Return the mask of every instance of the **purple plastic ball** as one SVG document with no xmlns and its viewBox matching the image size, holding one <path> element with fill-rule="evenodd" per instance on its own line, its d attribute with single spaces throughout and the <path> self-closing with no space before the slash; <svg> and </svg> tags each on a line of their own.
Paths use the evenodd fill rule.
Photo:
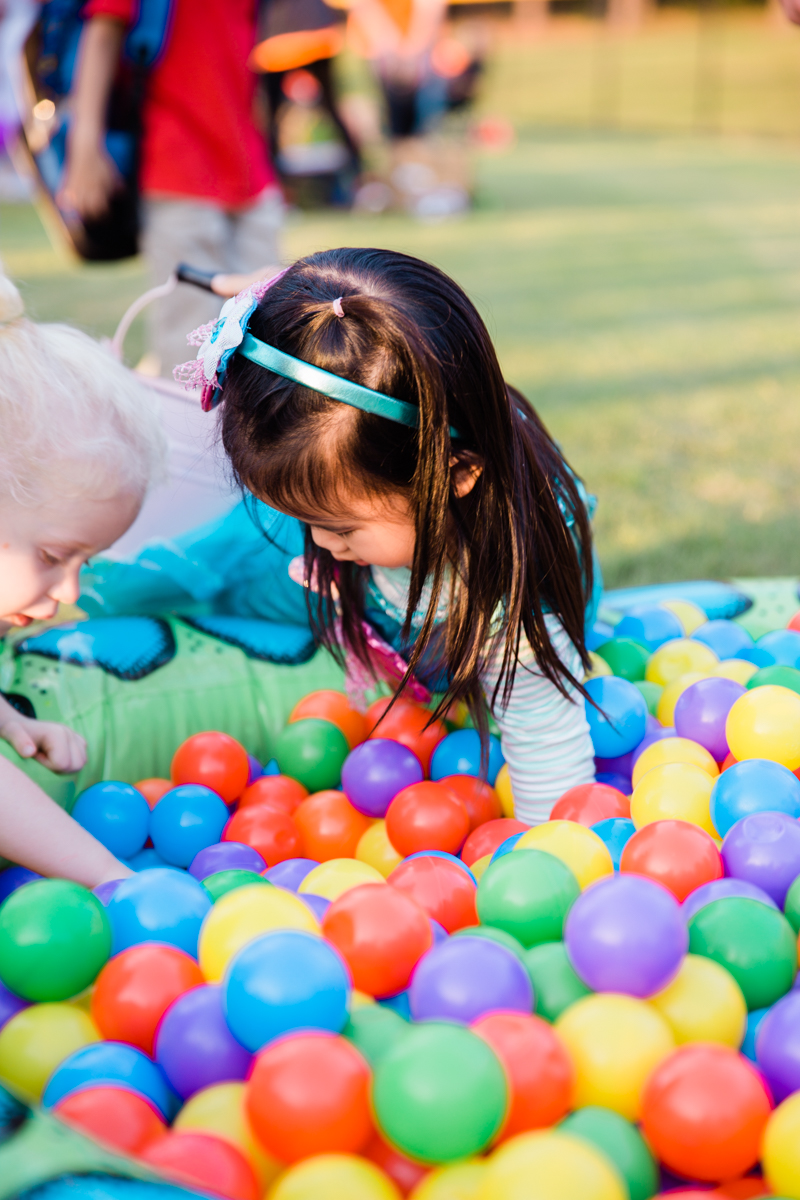
<svg viewBox="0 0 800 1200">
<path fill-rule="evenodd" d="M 263 872 L 265 878 L 275 885 L 291 891 L 296 892 L 300 884 L 313 868 L 320 865 L 317 861 L 305 858 L 291 858 L 283 861 Z"/>
<path fill-rule="evenodd" d="M 244 1080 L 250 1067 L 251 1057 L 249 1051 L 236 1040 L 227 1025 L 223 1011 L 221 985 L 206 984 L 194 988 L 177 998 L 167 1010 L 158 1028 L 155 1047 L 155 1057 L 173 1088 L 185 1099 L 202 1089 L 215 1083 Z"/>
<path fill-rule="evenodd" d="M 682 916 L 687 925 L 694 915 L 706 906 L 717 900 L 725 898 L 742 898 L 755 900 L 773 908 L 777 907 L 771 896 L 761 888 L 744 880 L 729 878 L 724 878 L 709 882 L 698 887 L 686 897 L 681 906 Z"/>
<path fill-rule="evenodd" d="M 442 925 L 433 918 L 429 918 L 429 922 L 433 933 L 433 945 L 436 946 L 448 939 L 449 935 Z"/>
<path fill-rule="evenodd" d="M 646 734 L 641 742 L 632 753 L 632 766 L 634 766 L 645 749 L 656 742 L 677 736 L 674 727 L 664 727 L 655 722 L 657 728 L 652 728 L 648 727 Z"/>
<path fill-rule="evenodd" d="M 729 752 L 725 729 L 728 713 L 735 702 L 746 693 L 746 689 L 734 680 L 720 677 L 700 680 L 685 690 L 676 703 L 674 717 L 676 733 L 680 737 L 691 739 L 704 747 L 717 762 L 722 762 Z"/>
<path fill-rule="evenodd" d="M 771 1088 L 776 1104 L 800 1089 L 800 993 L 792 990 L 779 1000 L 768 1010 L 760 1024 L 756 1038 L 756 1062 Z"/>
<path fill-rule="evenodd" d="M 0 1029 L 14 1016 L 19 1012 L 30 1006 L 29 1002 L 8 990 L 2 982 L 0 982 Z"/>
<path fill-rule="evenodd" d="M 760 812 L 745 817 L 736 822 L 724 838 L 721 852 L 727 875 L 754 884 L 771 896 L 779 907 L 783 907 L 788 889 L 800 872 L 800 822 L 783 812 Z"/>
<path fill-rule="evenodd" d="M 448 1020 L 469 1024 L 485 1013 L 496 1010 L 508 1010 L 529 1013 L 533 1010 L 533 990 L 530 978 L 520 958 L 506 947 L 485 938 L 466 935 L 437 944 L 422 957 L 413 974 L 409 997 L 413 1020 Z"/>
<path fill-rule="evenodd" d="M 100 900 L 101 904 L 105 907 L 122 882 L 122 879 L 103 882 L 92 890 L 94 895 Z"/>
<path fill-rule="evenodd" d="M 266 862 L 256 850 L 246 844 L 235 842 L 220 842 L 201 849 L 189 865 L 189 873 L 200 881 L 217 872 L 232 869 L 240 869 L 251 870 L 260 874 L 266 869 Z"/>
<path fill-rule="evenodd" d="M 312 912 L 317 921 L 321 922 L 331 903 L 330 899 L 311 893 L 298 893 L 298 898 L 301 899 Z"/>
<path fill-rule="evenodd" d="M 392 800 L 401 790 L 424 779 L 424 773 L 418 758 L 412 751 L 400 743 L 389 739 L 375 738 L 366 741 L 355 747 L 345 760 L 342 770 L 342 787 L 350 803 L 360 812 L 372 818 L 383 818 Z"/>
<path fill-rule="evenodd" d="M 586 985 L 596 992 L 617 992 L 644 998 L 653 995 L 668 985 L 675 976 L 688 949 L 688 932 L 677 901 L 667 889 L 651 880 L 629 873 L 600 879 L 578 897 L 567 917 L 564 942 L 573 968 Z"/>
<path fill-rule="evenodd" d="M 252 755 L 247 754 L 248 764 L 248 774 L 247 787 L 263 776 L 264 772 L 263 768 L 259 761 Z"/>
</svg>

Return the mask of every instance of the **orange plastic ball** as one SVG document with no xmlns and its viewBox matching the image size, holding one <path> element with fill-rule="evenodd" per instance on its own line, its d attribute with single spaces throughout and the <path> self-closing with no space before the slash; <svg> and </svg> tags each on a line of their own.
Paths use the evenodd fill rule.
<svg viewBox="0 0 800 1200">
<path fill-rule="evenodd" d="M 292 711 L 288 719 L 289 724 L 301 719 L 313 717 L 326 720 L 337 726 L 344 734 L 351 749 L 362 742 L 367 737 L 368 725 L 366 716 L 352 707 L 345 694 L 331 690 L 321 690 L 312 693 L 302 699 Z"/>
<path fill-rule="evenodd" d="M 432 918 L 444 927 L 449 934 L 461 928 L 479 923 L 476 908 L 476 886 L 469 873 L 456 863 L 437 857 L 422 856 L 402 862 L 388 877 L 387 883 L 407 895 Z"/>
<path fill-rule="evenodd" d="M 161 798 L 167 791 L 171 790 L 174 785 L 171 780 L 155 777 L 137 781 L 133 786 L 144 796 L 150 808 L 153 809 Z"/>
<path fill-rule="evenodd" d="M 574 1081 L 574 1071 L 566 1048 L 550 1025 L 540 1017 L 522 1013 L 496 1012 L 487 1014 L 473 1023 L 471 1030 L 487 1042 L 500 1060 L 509 1082 L 509 1108 L 499 1137 L 504 1139 L 529 1130 L 550 1126 L 565 1116 L 571 1105 Z"/>
<path fill-rule="evenodd" d="M 620 871 L 646 876 L 662 884 L 670 890 L 679 902 L 701 885 L 723 877 L 724 868 L 721 856 L 712 838 L 698 826 L 686 821 L 672 819 L 653 822 L 638 830 L 625 845 L 620 860 Z"/>
<path fill-rule="evenodd" d="M 259 1200 L 260 1190 L 253 1168 L 241 1152 L 230 1142 L 207 1133 L 186 1130 L 173 1132 L 146 1147 L 141 1156 L 142 1160 L 173 1180 L 231 1200 Z"/>
<path fill-rule="evenodd" d="M 348 891 L 332 903 L 323 917 L 322 932 L 326 939 L 337 948 L 349 967 L 357 990 L 379 998 L 393 995 L 407 987 L 412 973 L 423 954 L 432 947 L 433 937 L 430 922 L 425 912 L 409 897 L 396 889 L 378 884 L 363 884 Z"/>
<path fill-rule="evenodd" d="M 54 1111 L 65 1122 L 104 1144 L 131 1155 L 139 1155 L 150 1145 L 164 1137 L 168 1131 L 166 1125 L 153 1107 L 140 1095 L 122 1088 L 109 1085 L 101 1085 L 69 1094 L 55 1105 Z"/>
<path fill-rule="evenodd" d="M 461 858 L 468 867 L 487 855 L 491 856 L 507 838 L 527 831 L 529 826 L 513 818 L 505 818 L 501 817 L 477 828 L 468 837 L 461 851 Z"/>
<path fill-rule="evenodd" d="M 229 805 L 237 800 L 247 786 L 249 775 L 249 763 L 246 751 L 240 743 L 225 733 L 208 731 L 190 736 L 178 749 L 173 758 L 170 771 L 173 784 L 177 785 L 190 783 L 201 784 L 214 790 Z"/>
<path fill-rule="evenodd" d="M 456 854 L 460 850 L 470 830 L 470 820 L 465 806 L 455 794 L 438 782 L 420 782 L 402 789 L 393 799 L 386 813 L 386 830 L 392 844 L 403 857 L 419 851 L 434 849 Z"/>
<path fill-rule="evenodd" d="M 91 999 L 91 1016 L 103 1037 L 108 1040 L 130 1043 L 152 1057 L 157 1026 L 170 1004 L 187 991 L 204 983 L 205 979 L 196 961 L 181 949 L 155 942 L 145 942 L 121 951 L 109 960 L 98 975 Z"/>
<path fill-rule="evenodd" d="M 343 793 L 335 790 L 327 790 L 313 794 L 303 801 L 295 811 L 294 818 L 302 838 L 304 856 L 320 862 L 341 858 L 354 858 L 359 841 L 371 824 L 370 820 L 354 808 Z"/>
<path fill-rule="evenodd" d="M 369 730 L 368 737 L 382 738 L 397 741 L 409 748 L 418 758 L 426 775 L 429 771 L 430 761 L 433 751 L 447 733 L 446 725 L 440 720 L 430 721 L 431 713 L 421 706 L 405 700 L 398 700 L 389 710 L 390 698 L 380 698 L 368 708 L 366 716 Z"/>
<path fill-rule="evenodd" d="M 301 857 L 303 853 L 303 842 L 301 833 L 294 819 L 286 813 L 265 804 L 249 807 L 235 813 L 228 822 L 223 832 L 222 840 L 244 843 L 258 851 L 270 867 L 289 858 Z"/>
<path fill-rule="evenodd" d="M 466 808 L 470 823 L 470 833 L 477 828 L 491 821 L 502 818 L 502 809 L 500 800 L 494 788 L 486 782 L 476 777 L 468 775 L 450 775 L 438 781 L 458 797 Z"/>
<path fill-rule="evenodd" d="M 279 775 L 269 776 L 265 775 L 256 780 L 245 789 L 240 798 L 238 808 L 240 810 L 265 803 L 292 816 L 300 803 L 309 795 L 308 791 L 302 784 L 288 776 Z"/>
<path fill-rule="evenodd" d="M 554 806 L 550 816 L 550 820 L 569 820 L 589 827 L 602 820 L 614 818 L 630 818 L 630 799 L 617 789 L 606 784 L 596 782 L 576 786 L 564 793 Z"/>
</svg>

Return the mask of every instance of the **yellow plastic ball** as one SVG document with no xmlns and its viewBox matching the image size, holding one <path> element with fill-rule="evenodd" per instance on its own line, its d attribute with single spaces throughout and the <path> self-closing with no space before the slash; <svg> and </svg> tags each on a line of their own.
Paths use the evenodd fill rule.
<svg viewBox="0 0 800 1200">
<path fill-rule="evenodd" d="M 612 670 L 608 663 L 598 654 L 594 652 L 589 652 L 589 657 L 591 665 L 591 670 L 585 675 L 585 681 L 602 676 L 609 676 L 613 674 Z"/>
<path fill-rule="evenodd" d="M 364 832 L 358 843 L 355 855 L 356 859 L 376 869 L 382 877 L 386 878 L 402 860 L 402 856 L 395 849 L 388 837 L 385 820 L 379 819 Z"/>
<path fill-rule="evenodd" d="M 289 1168 L 276 1182 L 268 1193 L 268 1200 L 400 1200 L 400 1193 L 391 1179 L 373 1163 L 356 1155 L 346 1154 L 323 1154 L 303 1160 Z"/>
<path fill-rule="evenodd" d="M 715 652 L 701 642 L 685 638 L 670 641 L 658 648 L 649 659 L 644 673 L 647 681 L 659 684 L 665 687 L 687 673 L 699 671 L 703 672 L 711 670 L 720 661 Z"/>
<path fill-rule="evenodd" d="M 668 987 L 649 1000 L 670 1026 L 677 1044 L 700 1041 L 718 1042 L 738 1050 L 744 1036 L 747 1018 L 747 1007 L 742 991 L 731 974 L 717 962 L 709 958 L 689 954 L 684 959 L 677 976 Z"/>
<path fill-rule="evenodd" d="M 523 1133 L 507 1141 L 491 1156 L 477 1200 L 585 1200 L 628 1200 L 628 1187 L 608 1156 L 587 1141 L 556 1129 Z"/>
<path fill-rule="evenodd" d="M 668 728 L 674 726 L 674 711 L 678 700 L 685 690 L 695 682 L 711 677 L 709 672 L 697 671 L 685 674 L 674 680 L 663 689 L 656 708 L 656 717 L 661 725 Z"/>
<path fill-rule="evenodd" d="M 487 854 L 474 862 L 470 867 L 475 879 L 479 881 L 485 871 L 491 862 L 492 858 L 492 854 Z"/>
<path fill-rule="evenodd" d="M 679 620 L 687 637 L 690 637 L 695 630 L 708 621 L 707 615 L 702 608 L 692 602 L 681 600 L 661 601 L 660 607 L 665 608 L 673 613 Z"/>
<path fill-rule="evenodd" d="M 410 1194 L 410 1200 L 479 1200 L 481 1188 L 488 1170 L 487 1162 L 478 1160 L 465 1160 L 434 1169 L 423 1178 Z"/>
<path fill-rule="evenodd" d="M 220 982 L 231 958 L 248 943 L 262 934 L 279 929 L 297 929 L 319 934 L 319 924 L 306 904 L 291 892 L 275 887 L 265 887 L 261 884 L 252 884 L 228 892 L 217 901 L 204 919 L 199 938 L 198 961 L 207 982 Z"/>
<path fill-rule="evenodd" d="M 767 1123 L 762 1142 L 762 1164 L 765 1177 L 774 1194 L 795 1200 L 800 1200 L 800 1092 L 795 1092 L 782 1102 L 771 1115 Z"/>
<path fill-rule="evenodd" d="M 530 848 L 548 852 L 561 860 L 572 870 L 582 890 L 601 877 L 614 874 L 613 862 L 607 847 L 600 837 L 590 829 L 575 822 L 563 820 L 554 820 L 532 828 L 524 833 L 513 849 L 518 850 Z"/>
<path fill-rule="evenodd" d="M 752 677 L 759 669 L 758 665 L 742 659 L 733 658 L 721 662 L 713 670 L 711 674 L 716 677 L 731 679 L 745 687 Z"/>
<path fill-rule="evenodd" d="M 514 818 L 515 814 L 514 800 L 509 770 L 508 765 L 504 763 L 496 777 L 494 787 L 500 801 L 503 817 Z"/>
<path fill-rule="evenodd" d="M 375 998 L 354 988 L 350 995 L 349 1007 L 351 1011 L 355 1009 L 362 1008 L 376 1003 Z"/>
<path fill-rule="evenodd" d="M 719 773 L 719 769 L 713 757 L 704 747 L 690 739 L 679 737 L 670 737 L 651 744 L 640 755 L 633 769 L 632 782 L 634 789 L 646 773 L 656 767 L 671 763 L 688 763 L 696 765 L 706 771 L 714 779 Z"/>
<path fill-rule="evenodd" d="M 637 829 L 656 821 L 668 819 L 683 820 L 699 826 L 716 839 L 718 834 L 712 822 L 710 812 L 710 797 L 716 780 L 696 764 L 677 762 L 658 766 L 647 772 L 634 789 L 631 799 L 631 817 Z"/>
<path fill-rule="evenodd" d="M 301 883 L 298 889 L 299 894 L 306 893 L 321 896 L 331 902 L 353 888 L 366 883 L 385 883 L 384 876 L 375 867 L 357 859 L 341 858 L 326 861 L 313 868 Z"/>
<path fill-rule="evenodd" d="M 269 1186 L 284 1169 L 284 1165 L 266 1153 L 256 1141 L 246 1114 L 245 1103 L 246 1084 L 239 1082 L 226 1082 L 209 1086 L 191 1096 L 182 1107 L 173 1124 L 174 1130 L 191 1130 L 208 1133 L 229 1142 L 242 1152 L 254 1169 L 263 1189 Z"/>
<path fill-rule="evenodd" d="M 675 1038 L 665 1018 L 646 1001 L 619 994 L 596 994 L 580 999 L 563 1012 L 554 1025 L 566 1047 L 574 1066 L 576 1079 L 574 1098 L 575 1107 L 598 1105 L 613 1109 L 631 1121 L 638 1119 L 643 1089 L 652 1071 L 675 1047 Z"/>
<path fill-rule="evenodd" d="M 737 761 L 754 758 L 768 759 L 782 764 L 792 771 L 800 767 L 800 695 L 789 689 L 774 685 L 767 685 L 749 691 L 735 702 L 729 712 L 726 724 L 726 734 L 730 750 Z"/>
<path fill-rule="evenodd" d="M 11 1018 L 0 1031 L 0 1080 L 29 1102 L 38 1102 L 50 1075 L 63 1060 L 82 1047 L 101 1040 L 99 1032 L 88 1014 L 80 1008 L 68 1003 L 40 1003 L 23 1010 Z"/>
</svg>

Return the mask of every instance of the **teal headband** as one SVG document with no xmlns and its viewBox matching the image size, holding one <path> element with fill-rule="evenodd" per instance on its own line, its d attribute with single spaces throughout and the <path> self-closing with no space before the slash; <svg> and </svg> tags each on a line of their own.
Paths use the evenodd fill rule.
<svg viewBox="0 0 800 1200">
<path fill-rule="evenodd" d="M 239 354 L 275 374 L 329 397 L 364 411 L 412 428 L 419 427 L 419 411 L 416 406 L 365 387 L 285 353 L 245 332 L 242 342 L 236 349 Z M 461 437 L 456 429 L 449 426 L 450 438 L 457 439 Z"/>
</svg>

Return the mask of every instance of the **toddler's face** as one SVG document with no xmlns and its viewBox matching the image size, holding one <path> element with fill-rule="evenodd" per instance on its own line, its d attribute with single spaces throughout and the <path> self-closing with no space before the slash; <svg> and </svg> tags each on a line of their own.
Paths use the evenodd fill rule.
<svg viewBox="0 0 800 1200">
<path fill-rule="evenodd" d="M 337 561 L 352 561 L 361 566 L 375 566 L 387 568 L 410 567 L 413 560 L 416 537 L 414 521 L 409 507 L 401 492 L 392 497 L 358 498 L 345 498 L 341 509 L 334 514 L 316 513 L 292 513 L 309 525 L 313 541 L 322 548 L 328 550 Z"/>
<path fill-rule="evenodd" d="M 79 598 L 79 569 L 88 559 L 114 543 L 128 528 L 135 518 L 141 505 L 141 496 L 122 494 L 102 500 L 85 497 L 54 499 L 38 506 L 24 507 L 11 502 L 0 502 L 0 621 L 23 627 L 36 619 L 47 619 L 55 615 L 59 603 L 72 604 Z"/>
</svg>

